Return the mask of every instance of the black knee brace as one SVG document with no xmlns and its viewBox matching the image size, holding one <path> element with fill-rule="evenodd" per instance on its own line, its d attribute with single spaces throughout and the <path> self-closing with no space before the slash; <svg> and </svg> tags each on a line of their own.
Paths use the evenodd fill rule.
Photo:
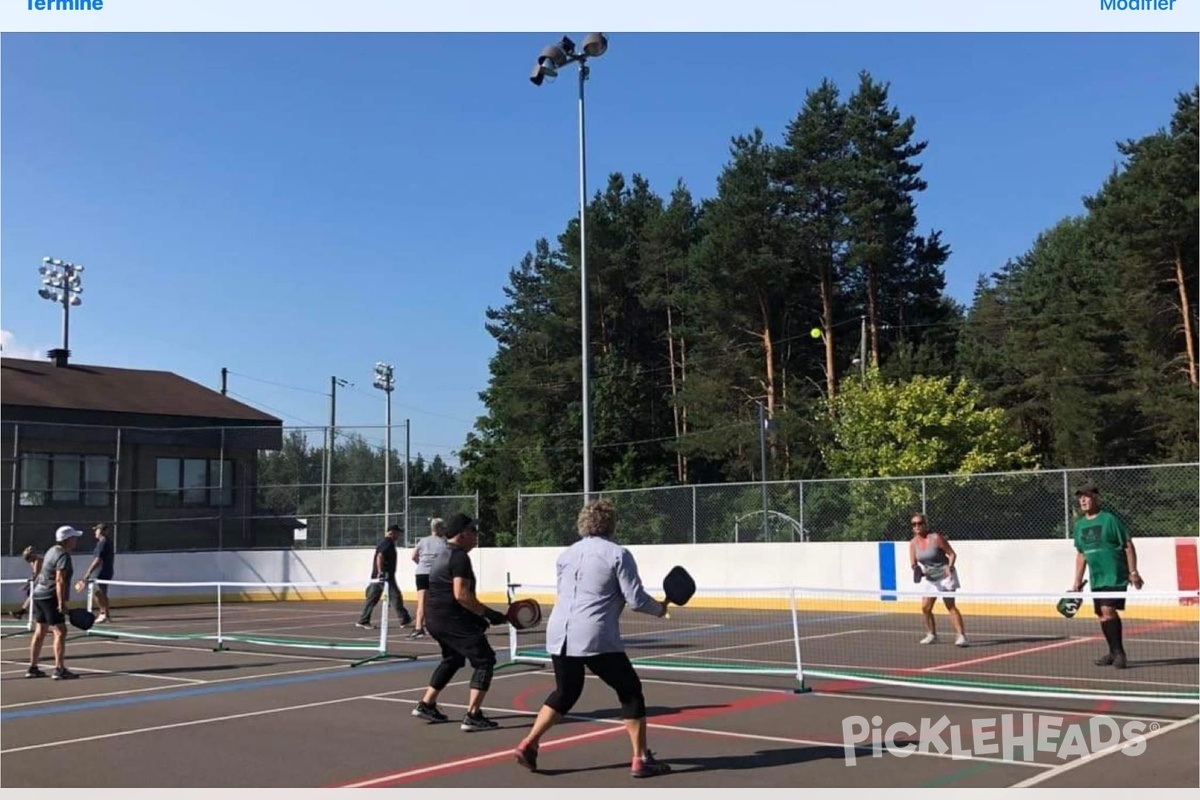
<svg viewBox="0 0 1200 800">
<path fill-rule="evenodd" d="M 492 682 L 495 666 L 494 662 L 488 662 L 475 666 L 469 687 L 476 690 L 485 691 L 489 689 Z"/>
</svg>

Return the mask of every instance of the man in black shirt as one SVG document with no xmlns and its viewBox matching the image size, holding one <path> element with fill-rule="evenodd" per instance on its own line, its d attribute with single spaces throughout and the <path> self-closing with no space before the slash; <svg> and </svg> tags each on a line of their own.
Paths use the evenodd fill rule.
<svg viewBox="0 0 1200 800">
<path fill-rule="evenodd" d="M 437 708 L 437 698 L 459 670 L 469 661 L 474 670 L 471 680 L 468 709 L 460 728 L 468 732 L 491 729 L 499 726 L 483 714 L 481 705 L 491 684 L 497 657 L 486 636 L 487 626 L 506 624 L 505 615 L 480 603 L 476 596 L 476 579 L 468 553 L 477 545 L 477 533 L 474 522 L 466 514 L 456 514 L 446 522 L 447 547 L 438 555 L 431 568 L 425 599 L 427 633 L 441 645 L 442 660 L 434 671 L 424 696 L 412 713 L 417 717 L 433 722 L 444 722 L 449 718 Z"/>
<path fill-rule="evenodd" d="M 96 539 L 96 544 L 93 554 L 93 559 L 84 575 L 76 584 L 76 591 L 82 593 L 94 572 L 98 581 L 111 581 L 114 576 L 115 555 L 111 535 L 110 524 L 101 522 L 96 524 L 93 529 Z M 96 583 L 93 593 L 99 610 L 94 622 L 100 624 L 110 621 L 110 609 L 106 583 Z"/>
<path fill-rule="evenodd" d="M 400 627 L 404 627 L 411 623 L 411 616 L 403 604 L 403 597 L 395 576 L 398 558 L 396 542 L 402 532 L 398 525 L 393 524 L 387 530 L 385 536 L 376 547 L 372 564 L 371 583 L 366 592 L 366 602 L 357 624 L 360 628 L 370 629 L 374 627 L 371 622 L 372 613 L 382 596 L 385 581 L 392 601 L 400 618 Z"/>
</svg>

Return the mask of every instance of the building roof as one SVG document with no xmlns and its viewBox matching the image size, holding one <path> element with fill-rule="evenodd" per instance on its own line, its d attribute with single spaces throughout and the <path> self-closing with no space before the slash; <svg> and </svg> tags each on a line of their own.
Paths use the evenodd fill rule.
<svg viewBox="0 0 1200 800">
<path fill-rule="evenodd" d="M 0 357 L 0 402 L 8 409 L 14 407 L 197 418 L 262 423 L 267 425 L 281 424 L 281 420 L 197 383 L 170 372 L 77 364 L 56 366 L 54 362 Z"/>
</svg>

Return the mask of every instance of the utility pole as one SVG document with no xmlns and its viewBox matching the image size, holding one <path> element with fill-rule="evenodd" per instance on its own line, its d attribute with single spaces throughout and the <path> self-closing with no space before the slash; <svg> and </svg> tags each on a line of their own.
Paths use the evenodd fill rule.
<svg viewBox="0 0 1200 800">
<path fill-rule="evenodd" d="M 322 549 L 328 548 L 329 542 L 329 532 L 331 509 L 331 487 L 333 479 L 333 450 L 335 445 L 336 403 L 337 387 L 342 386 L 349 386 L 354 385 L 349 382 L 336 376 L 331 376 L 330 409 L 330 422 L 326 438 L 325 461 L 326 465 L 325 470 L 322 532 Z"/>
<path fill-rule="evenodd" d="M 411 430 L 411 423 L 410 419 L 405 419 L 405 461 L 403 467 L 404 491 L 404 506 L 405 522 L 404 527 L 406 548 L 411 544 L 409 534 L 410 512 L 409 470 L 411 438 L 410 434 Z"/>
<path fill-rule="evenodd" d="M 767 421 L 765 415 L 765 404 L 761 401 L 757 401 L 760 445 L 762 509 L 763 516 L 762 527 L 763 542 L 769 541 L 768 520 L 769 505 L 767 481 L 767 467 L 766 434 Z"/>
</svg>

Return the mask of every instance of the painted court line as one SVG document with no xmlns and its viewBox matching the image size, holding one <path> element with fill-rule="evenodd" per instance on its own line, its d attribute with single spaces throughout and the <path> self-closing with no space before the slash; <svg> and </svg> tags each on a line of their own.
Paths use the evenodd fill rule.
<svg viewBox="0 0 1200 800">
<path fill-rule="evenodd" d="M 1115 744 L 1062 765 L 1058 765 L 1040 774 L 1014 784 L 1010 788 L 1024 788 L 1034 786 L 1042 783 L 1064 773 L 1093 762 L 1099 759 L 1123 749 L 1129 743 L 1125 742 L 1119 742 Z M 1200 719 L 1200 715 L 1193 716 L 1162 727 L 1157 730 L 1143 735 L 1144 740 L 1148 741 L 1164 734 L 1191 725 Z"/>
<path fill-rule="evenodd" d="M 238 714 L 132 729 L 20 747 L 11 748 L 0 750 L 0 755 L 59 747 L 66 745 L 77 744 L 135 735 L 202 725 L 273 714 L 331 705 L 362 699 L 367 696 L 356 696 L 242 713 Z"/>
<path fill-rule="evenodd" d="M 741 649 L 749 649 L 781 644 L 791 643 L 795 641 L 794 636 L 789 638 L 762 642 L 751 642 L 734 645 L 700 649 L 692 649 L 668 653 L 643 656 L 638 656 L 633 659 L 635 664 L 641 659 L 663 660 L 670 657 L 695 655 L 701 653 L 710 653 Z M 865 630 L 850 630 L 838 632 L 799 637 L 804 640 L 820 639 L 869 632 Z"/>
<path fill-rule="evenodd" d="M 773 742 L 787 744 L 844 748 L 843 741 L 784 737 L 655 722 L 652 716 L 646 722 L 649 728 L 735 739 Z M 911 755 L 933 757 L 961 761 L 974 761 L 1005 765 L 1025 766 L 1037 769 L 1051 769 L 1054 765 L 1034 762 L 977 756 L 966 756 L 928 751 L 912 750 Z M 586 715 L 568 714 L 566 719 L 618 727 L 623 732 L 625 723 L 618 719 L 599 718 Z M 538 712 L 513 708 L 484 706 L 484 710 L 494 713 L 536 717 Z M 415 705 L 417 700 L 372 695 L 369 699 Z M 469 708 L 464 704 L 440 703 L 441 707 L 459 709 Z M 870 752 L 870 747 L 860 746 L 856 750 Z M 503 753 L 510 756 L 513 750 L 509 748 Z M 437 767 L 425 767 L 426 772 Z M 677 716 L 677 713 L 663 716 Z M 379 782 L 379 778 L 372 781 Z"/>
<path fill-rule="evenodd" d="M 13 704 L 0 707 L 0 720 L 39 716 L 123 705 L 131 705 L 205 694 L 226 693 L 341 677 L 330 673 L 334 670 L 341 670 L 346 678 L 355 674 L 343 666 L 320 667 L 204 681 L 203 686 L 184 688 L 172 686 L 153 687 Z M 409 662 L 401 665 L 371 666 L 360 668 L 372 673 L 359 672 L 356 674 L 372 674 L 376 672 L 410 670 L 417 662 Z M 26 708 L 30 706 L 43 706 L 13 713 L 9 713 L 10 709 Z M 150 692 L 162 692 L 135 698 L 126 696 Z M 80 701 L 94 699 L 93 703 L 80 703 Z M 312 673 L 327 673 L 319 676 Z"/>
<path fill-rule="evenodd" d="M 402 783 L 419 777 L 452 773 L 484 764 L 502 758 L 513 758 L 512 745 L 507 748 L 451 761 L 438 763 L 365 779 L 349 784 L 340 784 L 337 788 L 358 788 Z M 718 716 L 780 702 L 783 696 L 774 692 L 761 692 L 734 701 L 716 710 L 709 708 L 690 709 L 666 715 L 661 719 L 681 722 Z M 543 740 L 539 749 L 544 750 L 591 739 L 625 733 L 623 723 L 616 721 L 614 725 L 579 735 Z M 504 709 L 527 717 L 531 712 L 516 709 Z M 394 702 L 416 702 L 387 698 L 376 698 L 390 700 Z"/>
<path fill-rule="evenodd" d="M 926 668 L 920 671 L 929 672 L 954 668 L 1020 656 L 1042 651 L 1075 645 L 1081 643 L 1099 641 L 1103 639 L 1102 635 L 1085 636 L 1045 645 L 1040 645 L 973 659 L 947 663 Z M 1136 635 L 1140 632 L 1147 632 L 1176 626 L 1181 623 L 1169 622 L 1161 622 L 1125 632 L 1126 641 L 1136 641 Z"/>
<path fill-rule="evenodd" d="M 193 684 L 205 683 L 206 681 L 197 679 L 120 670 L 110 670 L 82 667 L 70 662 L 68 668 L 73 672 L 128 676 Z M 0 663 L 9 664 L 18 664 L 23 662 L 12 660 L 0 660 Z M 39 666 L 44 666 L 48 663 L 52 663 L 52 659 L 42 659 Z"/>
</svg>

